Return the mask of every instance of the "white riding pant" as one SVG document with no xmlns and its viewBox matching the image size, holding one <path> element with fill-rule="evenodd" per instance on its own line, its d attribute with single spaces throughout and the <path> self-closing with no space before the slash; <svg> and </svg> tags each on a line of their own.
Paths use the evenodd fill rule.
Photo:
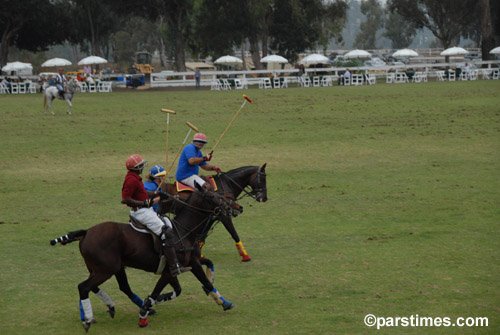
<svg viewBox="0 0 500 335">
<path fill-rule="evenodd" d="M 191 176 L 180 181 L 180 182 L 184 184 L 192 187 L 196 189 L 195 184 L 195 182 L 201 186 L 202 186 L 206 183 L 205 182 L 202 178 L 197 175 L 193 175 Z"/>
<path fill-rule="evenodd" d="M 130 214 L 131 217 L 139 222 L 144 225 L 154 233 L 159 236 L 161 236 L 163 226 L 165 225 L 170 228 L 172 228 L 172 225 L 169 219 L 165 217 L 163 221 L 157 214 L 152 207 L 148 208 L 141 208 L 135 211 L 131 209 Z"/>
</svg>

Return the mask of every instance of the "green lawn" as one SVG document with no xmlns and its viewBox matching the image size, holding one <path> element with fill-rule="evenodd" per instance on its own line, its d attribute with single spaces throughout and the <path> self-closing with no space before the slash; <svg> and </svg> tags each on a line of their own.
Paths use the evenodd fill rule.
<svg viewBox="0 0 500 335">
<path fill-rule="evenodd" d="M 149 166 L 165 163 L 166 117 L 161 108 L 176 110 L 170 124 L 169 155 L 172 160 L 187 133 L 186 121 L 190 121 L 209 136 L 208 152 L 243 102 L 242 92 L 254 100 L 254 105 L 247 104 L 216 150 L 212 162 L 226 171 L 240 166 L 268 164 L 268 203 L 242 200 L 245 211 L 234 223 L 253 261 L 241 264 L 233 241 L 221 224 L 208 239 L 204 254 L 215 262 L 216 288 L 238 307 L 226 313 L 201 291 L 201 284 L 190 274 L 181 275 L 182 295 L 174 301 L 156 307 L 160 314 L 149 318 L 151 328 L 138 329 L 138 309 L 120 292 L 114 278 L 102 286 L 118 305 L 114 321 L 107 316 L 105 305 L 94 295 L 90 295 L 98 324 L 91 326 L 90 334 L 351 334 L 379 332 L 364 325 L 363 319 L 368 313 L 380 317 L 451 317 L 489 317 L 489 327 L 384 327 L 382 333 L 407 334 L 498 334 L 500 330 L 500 123 L 500 81 L 480 81 L 469 82 L 378 85 L 359 87 L 291 88 L 281 90 L 213 91 L 131 91 L 102 94 L 76 94 L 71 116 L 66 115 L 67 106 L 59 100 L 52 104 L 57 115 L 43 114 L 41 95 L 0 96 L 0 168 L 0 308 L 0 334 L 65 334 L 84 333 L 79 320 L 77 284 L 88 277 L 76 243 L 51 248 L 48 241 L 72 230 L 84 229 L 106 220 L 126 222 L 129 211 L 120 203 L 126 156 L 137 152 L 147 159 Z M 132 289 L 144 299 L 152 290 L 158 276 L 133 269 L 127 269 Z"/>
</svg>

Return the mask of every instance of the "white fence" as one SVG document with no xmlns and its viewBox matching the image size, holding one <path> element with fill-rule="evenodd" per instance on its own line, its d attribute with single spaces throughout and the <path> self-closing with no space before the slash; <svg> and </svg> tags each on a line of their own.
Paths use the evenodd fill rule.
<svg viewBox="0 0 500 335">
<path fill-rule="evenodd" d="M 258 85 L 263 77 L 291 77 L 292 81 L 297 79 L 299 69 L 285 69 L 283 70 L 265 70 L 243 71 L 205 71 L 201 72 L 200 86 L 210 87 L 214 81 L 221 79 L 240 79 L 248 85 Z M 411 68 L 421 72 L 425 72 L 428 77 L 437 77 L 436 72 L 447 67 L 463 67 L 466 62 L 479 68 L 485 63 L 489 68 L 497 65 L 499 61 L 475 61 L 461 60 L 458 62 L 427 64 L 428 63 L 418 64 L 389 66 L 371 67 L 348 67 L 352 71 L 363 71 L 367 73 L 373 73 L 377 77 L 386 77 L 389 73 L 402 71 Z M 196 83 L 194 76 L 194 72 L 173 72 L 168 74 L 160 73 L 152 73 L 150 79 L 150 85 L 152 88 L 157 87 L 195 87 Z M 305 68 L 306 74 L 323 73 L 327 73 L 334 80 L 346 71 L 346 67 L 330 67 L 326 68 Z"/>
</svg>

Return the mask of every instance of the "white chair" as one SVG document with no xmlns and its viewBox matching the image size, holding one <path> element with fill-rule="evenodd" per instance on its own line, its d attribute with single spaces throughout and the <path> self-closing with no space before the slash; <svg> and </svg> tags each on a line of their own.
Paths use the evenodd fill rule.
<svg viewBox="0 0 500 335">
<path fill-rule="evenodd" d="M 285 78 L 284 76 L 283 81 L 281 85 L 282 88 L 288 88 L 288 81 L 286 77 Z"/>
<path fill-rule="evenodd" d="M 261 78 L 260 82 L 259 83 L 259 88 L 264 89 L 272 89 L 272 84 L 270 78 Z"/>
<path fill-rule="evenodd" d="M 87 83 L 88 87 L 88 92 L 97 92 L 96 88 L 96 84 L 94 83 Z"/>
<path fill-rule="evenodd" d="M 324 87 L 329 86 L 333 86 L 333 84 L 331 76 L 323 76 L 322 81 L 322 86 Z"/>
<path fill-rule="evenodd" d="M 454 71 L 448 71 L 448 80 L 451 81 L 455 81 L 456 79 L 456 72 Z"/>
<path fill-rule="evenodd" d="M 372 85 L 376 84 L 376 78 L 375 74 L 367 74 L 366 76 L 366 80 L 367 84 Z"/>
<path fill-rule="evenodd" d="M 228 80 L 226 79 L 222 79 L 222 89 L 225 90 L 230 90 L 232 89 L 230 84 Z"/>
<path fill-rule="evenodd" d="M 24 83 L 19 83 L 19 94 L 25 94 L 26 92 L 26 88 L 27 84 L 23 82 Z"/>
<path fill-rule="evenodd" d="M 281 82 L 280 78 L 276 77 L 274 78 L 273 79 L 273 87 L 276 88 L 281 88 Z"/>
<path fill-rule="evenodd" d="M 313 83 L 312 81 L 313 87 L 319 87 L 320 85 L 320 77 L 318 76 L 314 76 L 313 79 Z"/>
<path fill-rule="evenodd" d="M 213 80 L 211 83 L 211 90 L 221 90 L 221 85 L 219 81 L 217 80 Z"/>
<path fill-rule="evenodd" d="M 300 77 L 299 80 L 300 80 L 299 85 L 303 87 L 309 87 L 311 86 L 311 82 L 309 78 L 310 77 L 304 76 L 302 77 Z"/>
<path fill-rule="evenodd" d="M 427 72 L 421 72 L 421 81 L 424 82 L 428 82 L 428 76 Z"/>
<path fill-rule="evenodd" d="M 421 72 L 415 72 L 412 78 L 412 82 L 415 83 L 420 83 L 421 81 Z"/>
<path fill-rule="evenodd" d="M 489 80 L 490 78 L 490 72 L 488 71 L 491 71 L 487 69 L 483 69 L 482 72 L 482 79 L 485 80 Z"/>
<path fill-rule="evenodd" d="M 11 83 L 11 94 L 18 94 L 19 92 L 19 87 L 18 83 Z"/>
<path fill-rule="evenodd" d="M 445 71 L 436 71 L 437 81 L 442 82 L 446 80 L 445 77 Z"/>
<path fill-rule="evenodd" d="M 98 86 L 98 88 L 99 92 L 103 93 L 107 93 L 112 91 L 112 83 L 108 81 L 104 81 L 106 82 L 100 82 Z"/>
<path fill-rule="evenodd" d="M 396 76 L 395 83 L 409 83 L 409 80 L 407 74 L 403 72 L 399 72 L 395 74 L 397 75 Z"/>
<path fill-rule="evenodd" d="M 31 94 L 32 93 L 37 93 L 37 89 L 38 87 L 37 83 L 30 81 L 27 82 L 28 87 L 27 88 L 27 92 Z"/>
<path fill-rule="evenodd" d="M 500 72 L 499 70 L 495 70 L 497 71 L 494 71 L 492 75 L 492 79 L 496 80 L 500 79 Z"/>
<path fill-rule="evenodd" d="M 459 78 L 457 79 L 464 81 L 469 80 L 470 78 L 470 73 L 468 73 L 464 71 L 463 70 L 460 74 Z"/>
<path fill-rule="evenodd" d="M 469 78 L 471 80 L 477 80 L 478 78 L 479 70 L 471 70 Z"/>
<path fill-rule="evenodd" d="M 363 85 L 364 80 L 363 79 L 363 75 L 356 74 L 352 74 L 351 77 L 351 85 L 359 86 Z"/>
<path fill-rule="evenodd" d="M 395 78 L 395 74 L 393 73 L 388 73 L 386 76 L 386 83 L 389 84 L 394 83 Z"/>
<path fill-rule="evenodd" d="M 88 88 L 86 84 L 86 83 L 81 82 L 77 82 L 78 85 L 80 89 L 80 92 L 83 93 L 88 92 Z"/>
<path fill-rule="evenodd" d="M 235 89 L 244 89 L 244 86 L 241 80 L 239 79 L 234 79 L 235 85 Z"/>
<path fill-rule="evenodd" d="M 7 86 L 5 84 L 1 83 L 0 84 L 0 94 L 10 94 L 10 93 Z"/>
</svg>

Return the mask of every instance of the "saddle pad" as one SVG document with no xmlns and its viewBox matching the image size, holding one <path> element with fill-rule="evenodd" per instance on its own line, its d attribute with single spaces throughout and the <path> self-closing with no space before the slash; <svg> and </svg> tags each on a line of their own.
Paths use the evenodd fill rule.
<svg viewBox="0 0 500 335">
<path fill-rule="evenodd" d="M 176 185 L 177 192 L 190 191 L 194 191 L 194 188 L 190 186 L 184 184 L 177 181 L 176 182 L 175 181 Z M 211 176 L 203 178 L 207 181 L 212 185 L 215 191 L 217 191 L 217 187 L 215 182 L 213 178 Z"/>
</svg>

